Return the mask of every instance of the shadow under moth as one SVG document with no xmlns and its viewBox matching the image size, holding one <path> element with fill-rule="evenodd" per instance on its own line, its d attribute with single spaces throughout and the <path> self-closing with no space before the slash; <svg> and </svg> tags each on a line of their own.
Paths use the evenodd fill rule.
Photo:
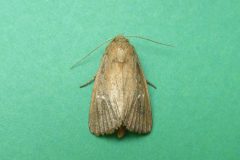
<svg viewBox="0 0 240 160">
<path fill-rule="evenodd" d="M 121 35 L 119 35 L 105 42 L 111 41 L 107 47 L 101 61 L 101 63 L 97 73 L 92 80 L 81 86 L 81 88 L 86 86 L 95 80 L 93 89 L 89 117 L 89 128 L 92 133 L 98 136 L 116 133 L 118 138 L 124 137 L 126 130 L 140 134 L 145 134 L 151 132 L 152 126 L 152 115 L 148 90 L 147 85 L 148 84 L 155 88 L 155 86 L 146 80 L 136 52 L 134 48 L 130 43 L 128 39 Z M 139 38 L 151 41 L 155 43 L 163 44 L 140 36 L 126 36 L 131 37 Z M 101 46 L 101 45 L 95 49 L 95 50 Z"/>
</svg>

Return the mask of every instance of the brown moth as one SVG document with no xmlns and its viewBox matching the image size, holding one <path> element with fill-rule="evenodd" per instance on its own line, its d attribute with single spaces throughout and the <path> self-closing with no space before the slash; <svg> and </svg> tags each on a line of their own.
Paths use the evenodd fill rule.
<svg viewBox="0 0 240 160">
<path fill-rule="evenodd" d="M 147 83 L 148 83 L 141 68 L 137 54 L 133 46 L 129 43 L 128 39 L 121 35 L 119 35 L 112 39 L 112 40 L 107 47 L 104 54 L 98 71 L 95 77 L 94 76 L 95 81 L 93 90 L 89 115 L 89 128 L 91 132 L 97 136 L 111 134 L 116 132 L 118 137 L 120 138 L 124 136 L 126 130 L 137 133 L 142 134 L 151 132 L 152 126 L 152 116 Z M 90 82 L 82 86 L 83 87 L 90 83 Z"/>
</svg>

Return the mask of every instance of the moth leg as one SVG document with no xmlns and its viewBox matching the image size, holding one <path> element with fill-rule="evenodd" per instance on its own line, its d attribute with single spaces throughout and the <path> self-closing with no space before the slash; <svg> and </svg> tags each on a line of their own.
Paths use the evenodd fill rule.
<svg viewBox="0 0 240 160">
<path fill-rule="evenodd" d="M 147 84 L 155 89 L 157 89 L 156 86 L 147 80 L 146 79 Z"/>
<path fill-rule="evenodd" d="M 94 77 L 84 84 L 79 87 L 81 88 L 85 87 L 90 84 L 95 80 L 96 76 L 94 76 Z"/>
</svg>

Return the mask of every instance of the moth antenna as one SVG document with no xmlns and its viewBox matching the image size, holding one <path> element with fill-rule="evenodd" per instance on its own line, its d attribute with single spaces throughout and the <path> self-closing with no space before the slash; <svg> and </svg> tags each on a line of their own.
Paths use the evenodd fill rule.
<svg viewBox="0 0 240 160">
<path fill-rule="evenodd" d="M 133 38 L 137 38 L 149 41 L 157 44 L 171 47 L 175 47 L 172 45 L 163 43 L 153 40 L 151 40 L 151 39 L 140 36 L 133 36 L 129 35 L 131 36 L 127 36 L 125 37 Z"/>
<path fill-rule="evenodd" d="M 105 41 L 98 46 L 94 49 L 88 53 L 82 58 L 73 65 L 70 69 L 73 69 L 78 66 L 89 56 L 95 51 L 103 45 L 108 42 L 114 39 L 112 38 L 110 39 L 109 39 Z"/>
</svg>

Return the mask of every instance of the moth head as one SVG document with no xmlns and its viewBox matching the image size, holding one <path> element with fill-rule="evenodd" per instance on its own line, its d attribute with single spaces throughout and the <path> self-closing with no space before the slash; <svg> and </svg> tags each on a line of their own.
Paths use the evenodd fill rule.
<svg viewBox="0 0 240 160">
<path fill-rule="evenodd" d="M 129 43 L 128 39 L 126 38 L 122 35 L 117 35 L 113 40 L 114 42 L 119 43 Z"/>
<path fill-rule="evenodd" d="M 134 49 L 132 45 L 129 43 L 128 39 L 121 35 L 119 35 L 115 37 L 109 45 L 107 49 L 107 54 L 111 57 L 114 62 L 118 62 L 121 63 L 126 62 L 129 57 L 130 56 L 134 53 Z"/>
</svg>

